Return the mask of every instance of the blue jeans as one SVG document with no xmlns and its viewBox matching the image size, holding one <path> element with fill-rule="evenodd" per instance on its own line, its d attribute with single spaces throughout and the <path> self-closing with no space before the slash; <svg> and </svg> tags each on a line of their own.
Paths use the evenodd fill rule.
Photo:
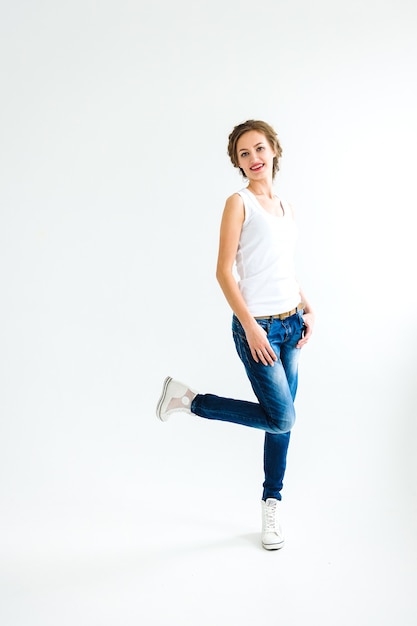
<svg viewBox="0 0 417 626">
<path fill-rule="evenodd" d="M 268 339 L 278 359 L 273 366 L 256 363 L 251 354 L 244 330 L 237 317 L 233 315 L 232 330 L 236 348 L 259 403 L 220 397 L 212 394 L 197 394 L 191 405 L 191 411 L 204 418 L 225 421 L 260 429 L 265 431 L 264 452 L 264 463 L 265 481 L 263 485 L 263 499 L 271 497 L 280 499 L 286 465 L 286 461 L 291 429 L 295 421 L 294 401 L 298 382 L 298 360 L 300 352 L 296 345 L 302 335 L 303 327 L 302 310 L 284 320 L 269 318 L 257 321 L 267 333 Z"/>
</svg>

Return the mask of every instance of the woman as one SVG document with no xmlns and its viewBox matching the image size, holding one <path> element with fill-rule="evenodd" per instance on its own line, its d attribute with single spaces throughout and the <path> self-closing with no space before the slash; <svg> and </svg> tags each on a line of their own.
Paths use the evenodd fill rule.
<svg viewBox="0 0 417 626">
<path fill-rule="evenodd" d="M 294 257 L 296 230 L 291 207 L 275 194 L 273 184 L 282 151 L 277 135 L 269 124 L 258 120 L 249 120 L 236 126 L 229 136 L 228 153 L 232 163 L 249 182 L 245 187 L 227 199 L 222 217 L 216 277 L 233 312 L 232 331 L 238 355 L 242 361 L 258 402 L 251 402 L 198 393 L 182 383 L 167 376 L 157 407 L 157 416 L 164 422 L 176 411 L 185 411 L 205 418 L 225 421 L 264 430 L 264 479 L 262 501 L 262 544 L 265 549 L 272 550 L 282 548 L 284 541 L 278 514 L 291 429 L 295 420 L 294 402 L 298 379 L 298 360 L 301 348 L 308 342 L 313 330 L 314 314 L 296 279 L 294 268 Z M 235 265 L 240 280 L 235 279 L 233 271 Z"/>
</svg>

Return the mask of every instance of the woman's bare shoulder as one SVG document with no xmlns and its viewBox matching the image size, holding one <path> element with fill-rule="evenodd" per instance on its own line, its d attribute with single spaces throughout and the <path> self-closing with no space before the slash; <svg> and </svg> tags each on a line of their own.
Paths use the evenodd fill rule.
<svg viewBox="0 0 417 626">
<path fill-rule="evenodd" d="M 231 194 L 226 200 L 225 204 L 225 208 L 230 208 L 231 210 L 242 209 L 244 205 L 243 200 L 241 196 L 238 192 Z"/>
<path fill-rule="evenodd" d="M 226 200 L 223 212 L 223 219 L 222 217 L 223 224 L 235 224 L 241 226 L 245 218 L 245 210 L 243 200 L 239 194 L 240 193 L 232 193 Z"/>
</svg>

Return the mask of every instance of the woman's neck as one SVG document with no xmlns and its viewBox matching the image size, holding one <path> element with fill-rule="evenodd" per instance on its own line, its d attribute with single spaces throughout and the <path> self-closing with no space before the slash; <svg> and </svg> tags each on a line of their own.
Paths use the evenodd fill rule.
<svg viewBox="0 0 417 626">
<path fill-rule="evenodd" d="M 275 194 L 274 194 L 272 182 L 262 181 L 252 181 L 248 184 L 247 189 L 257 196 L 264 196 L 269 198 L 273 198 Z"/>
</svg>

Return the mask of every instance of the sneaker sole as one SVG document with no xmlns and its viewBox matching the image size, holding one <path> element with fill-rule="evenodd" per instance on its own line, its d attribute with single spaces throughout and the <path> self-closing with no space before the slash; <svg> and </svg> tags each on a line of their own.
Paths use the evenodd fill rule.
<svg viewBox="0 0 417 626">
<path fill-rule="evenodd" d="M 156 412 L 156 416 L 162 421 L 168 421 L 162 417 L 161 413 L 162 405 L 165 399 L 167 391 L 168 386 L 172 379 L 173 378 L 168 376 L 164 381 L 162 393 L 158 402 Z"/>
<path fill-rule="evenodd" d="M 266 544 L 262 543 L 263 548 L 267 550 L 276 550 L 281 549 L 284 545 L 284 541 L 280 542 L 282 543 L 276 544 Z"/>
</svg>

